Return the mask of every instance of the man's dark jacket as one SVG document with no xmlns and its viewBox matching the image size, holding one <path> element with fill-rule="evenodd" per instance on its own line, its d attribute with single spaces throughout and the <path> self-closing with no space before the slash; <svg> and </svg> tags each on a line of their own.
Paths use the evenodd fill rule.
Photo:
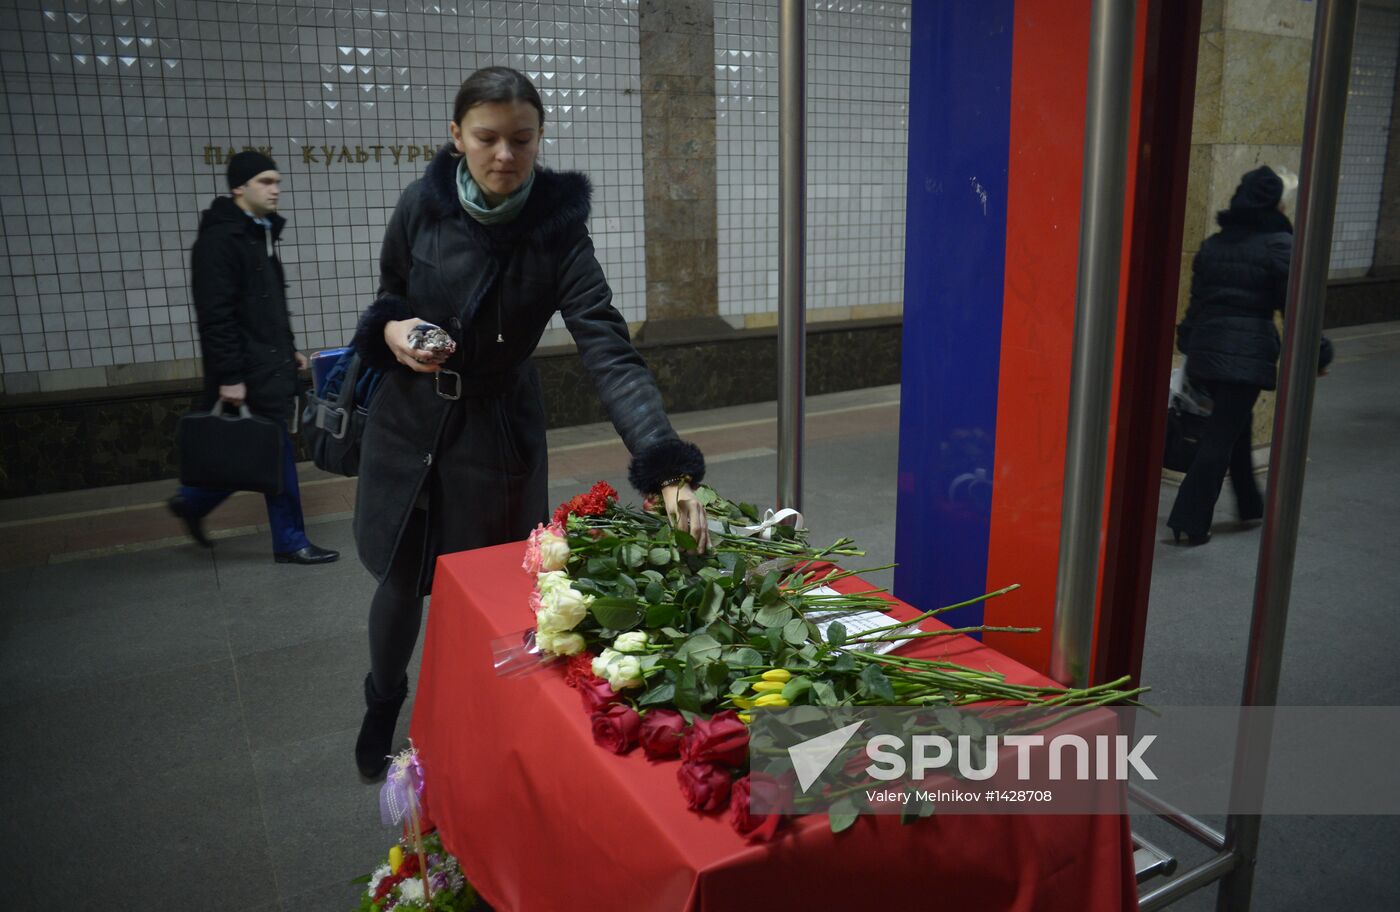
<svg viewBox="0 0 1400 912">
<path fill-rule="evenodd" d="M 353 343 L 364 361 L 386 372 L 372 402 L 363 441 L 355 516 L 356 545 L 362 562 L 381 581 L 387 574 L 416 503 L 427 504 L 429 515 L 420 585 L 427 587 L 434 555 L 521 539 L 548 515 L 545 419 L 539 379 L 530 357 L 553 316 L 560 312 L 612 421 L 633 457 L 628 475 L 639 491 L 655 492 L 664 481 L 684 472 L 699 482 L 705 467 L 699 449 L 678 439 L 667 418 L 655 380 L 630 341 L 627 324 L 616 308 L 586 227 L 591 189 L 584 174 L 539 169 L 523 212 L 510 223 L 486 227 L 468 216 L 459 202 L 456 175 L 459 158 L 448 144 L 401 196 L 384 234 L 379 299 L 362 314 Z M 460 399 L 443 398 L 458 393 L 452 377 L 415 372 L 397 363 L 382 336 L 387 321 L 412 318 L 445 328 L 459 344 L 447 367 L 461 374 Z"/>
<path fill-rule="evenodd" d="M 1293 239 L 1292 227 L 1287 217 L 1276 209 L 1232 208 L 1220 212 L 1216 218 L 1222 230 L 1207 238 L 1194 259 L 1189 309 L 1178 330 L 1177 346 L 1187 357 L 1187 374 L 1194 380 L 1246 383 L 1269 391 L 1276 387 L 1276 366 L 1280 352 L 1280 340 L 1272 315 L 1284 308 Z"/>
<path fill-rule="evenodd" d="M 246 404 L 254 414 L 283 421 L 290 417 L 297 384 L 294 340 L 286 304 L 286 285 L 282 266 L 276 256 L 269 257 L 266 231 L 228 197 L 218 197 L 203 214 L 192 254 L 192 285 L 204 362 L 204 407 L 211 408 L 219 398 L 219 385 L 247 384 Z M 286 220 L 274 212 L 269 217 L 274 245 Z"/>
</svg>

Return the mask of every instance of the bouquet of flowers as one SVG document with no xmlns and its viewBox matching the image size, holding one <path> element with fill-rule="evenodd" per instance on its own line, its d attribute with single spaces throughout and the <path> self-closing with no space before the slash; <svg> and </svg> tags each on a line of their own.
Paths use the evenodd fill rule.
<svg viewBox="0 0 1400 912">
<path fill-rule="evenodd" d="M 924 619 L 1012 591 L 1014 586 L 886 625 L 851 633 L 839 619 L 841 613 L 888 609 L 882 590 L 851 594 L 836 593 L 828 584 L 864 571 L 838 571 L 831 559 L 864 554 L 846 537 L 822 549 L 811 546 L 805 530 L 761 518 L 753 505 L 730 502 L 705 485 L 696 492 L 713 523 L 709 552 L 696 553 L 697 541 L 671 524 L 650 498 L 640 510 L 619 504 L 616 490 L 601 482 L 559 507 L 549 525 L 541 525 L 530 535 L 522 568 L 537 580 L 529 601 L 536 617 L 535 641 L 543 655 L 565 657 L 565 680 L 581 693 L 598 744 L 621 755 L 640 745 L 650 760 L 681 758 L 678 781 L 691 809 L 710 813 L 731 805 L 734 827 L 755 839 L 773 836 L 777 820 L 750 818 L 747 801 L 751 789 L 772 787 L 745 776 L 749 721 L 765 707 L 877 705 L 952 707 L 989 701 L 1079 708 L 1129 700 L 1142 690 L 1123 690 L 1128 678 L 1082 689 L 1017 685 L 993 671 L 968 668 L 946 661 L 884 654 L 889 643 L 989 630 L 1025 632 L 1035 628 L 979 626 L 923 632 L 915 625 Z"/>
<path fill-rule="evenodd" d="M 426 871 L 426 880 L 432 889 L 431 900 L 427 896 L 419 855 L 408 837 L 393 846 L 384 862 L 369 875 L 359 880 L 367 885 L 356 912 L 465 912 L 477 906 L 478 898 L 464 877 L 455 859 L 443 847 L 439 836 L 432 832 L 422 838 Z"/>
</svg>

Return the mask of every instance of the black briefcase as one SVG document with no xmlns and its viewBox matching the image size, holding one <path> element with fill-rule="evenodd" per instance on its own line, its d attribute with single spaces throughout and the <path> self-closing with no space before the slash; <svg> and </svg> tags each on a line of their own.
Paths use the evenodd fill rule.
<svg viewBox="0 0 1400 912">
<path fill-rule="evenodd" d="M 1169 409 L 1163 464 L 1165 468 L 1180 472 L 1187 472 L 1194 461 L 1200 444 L 1200 437 L 1207 419 L 1173 405 Z"/>
<path fill-rule="evenodd" d="M 246 405 L 239 406 L 239 415 L 222 414 L 224 404 L 221 400 L 209 412 L 191 412 L 181 417 L 177 424 L 176 439 L 180 462 L 180 480 L 183 485 L 225 490 L 247 490 L 273 495 L 282 493 L 284 431 L 282 423 L 251 414 Z"/>
</svg>

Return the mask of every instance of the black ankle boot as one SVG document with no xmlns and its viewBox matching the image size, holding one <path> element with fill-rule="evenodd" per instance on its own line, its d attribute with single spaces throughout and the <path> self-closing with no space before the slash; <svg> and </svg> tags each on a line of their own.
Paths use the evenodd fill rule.
<svg viewBox="0 0 1400 912">
<path fill-rule="evenodd" d="M 364 683 L 365 698 L 367 708 L 355 747 L 355 758 L 360 775 L 366 780 L 373 781 L 382 777 L 389 763 L 388 755 L 391 749 L 398 714 L 407 694 L 407 676 L 403 678 L 399 684 L 390 694 L 381 695 L 374 689 L 372 674 L 367 674 Z"/>
</svg>

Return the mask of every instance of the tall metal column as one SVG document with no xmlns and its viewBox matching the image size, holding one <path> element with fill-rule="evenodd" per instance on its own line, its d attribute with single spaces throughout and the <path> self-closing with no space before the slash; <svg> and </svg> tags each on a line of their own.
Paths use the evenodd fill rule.
<svg viewBox="0 0 1400 912">
<path fill-rule="evenodd" d="M 1079 266 L 1057 591 L 1050 675 L 1064 683 L 1083 686 L 1089 677 L 1106 469 L 1125 196 L 1136 3 L 1123 0 L 1093 0 L 1086 110 Z"/>
<path fill-rule="evenodd" d="M 1276 704 L 1295 557 L 1308 441 L 1319 354 L 1357 6 L 1356 0 L 1320 0 L 1317 8 L 1304 130 L 1293 257 L 1290 267 L 1282 358 L 1271 449 L 1268 491 L 1257 566 L 1249 648 L 1241 703 L 1245 706 L 1270 706 Z M 1216 909 L 1240 912 L 1250 907 L 1261 817 L 1241 814 L 1227 819 L 1225 850 L 1236 853 L 1240 863 L 1221 883 Z M 1261 796 L 1266 782 L 1271 721 L 1241 727 L 1231 794 Z"/>
<path fill-rule="evenodd" d="M 779 195 L 780 217 L 779 235 L 778 470 L 777 506 L 801 509 L 802 494 L 805 379 L 805 305 L 804 301 L 805 203 L 805 0 L 781 0 L 779 19 Z"/>
</svg>

